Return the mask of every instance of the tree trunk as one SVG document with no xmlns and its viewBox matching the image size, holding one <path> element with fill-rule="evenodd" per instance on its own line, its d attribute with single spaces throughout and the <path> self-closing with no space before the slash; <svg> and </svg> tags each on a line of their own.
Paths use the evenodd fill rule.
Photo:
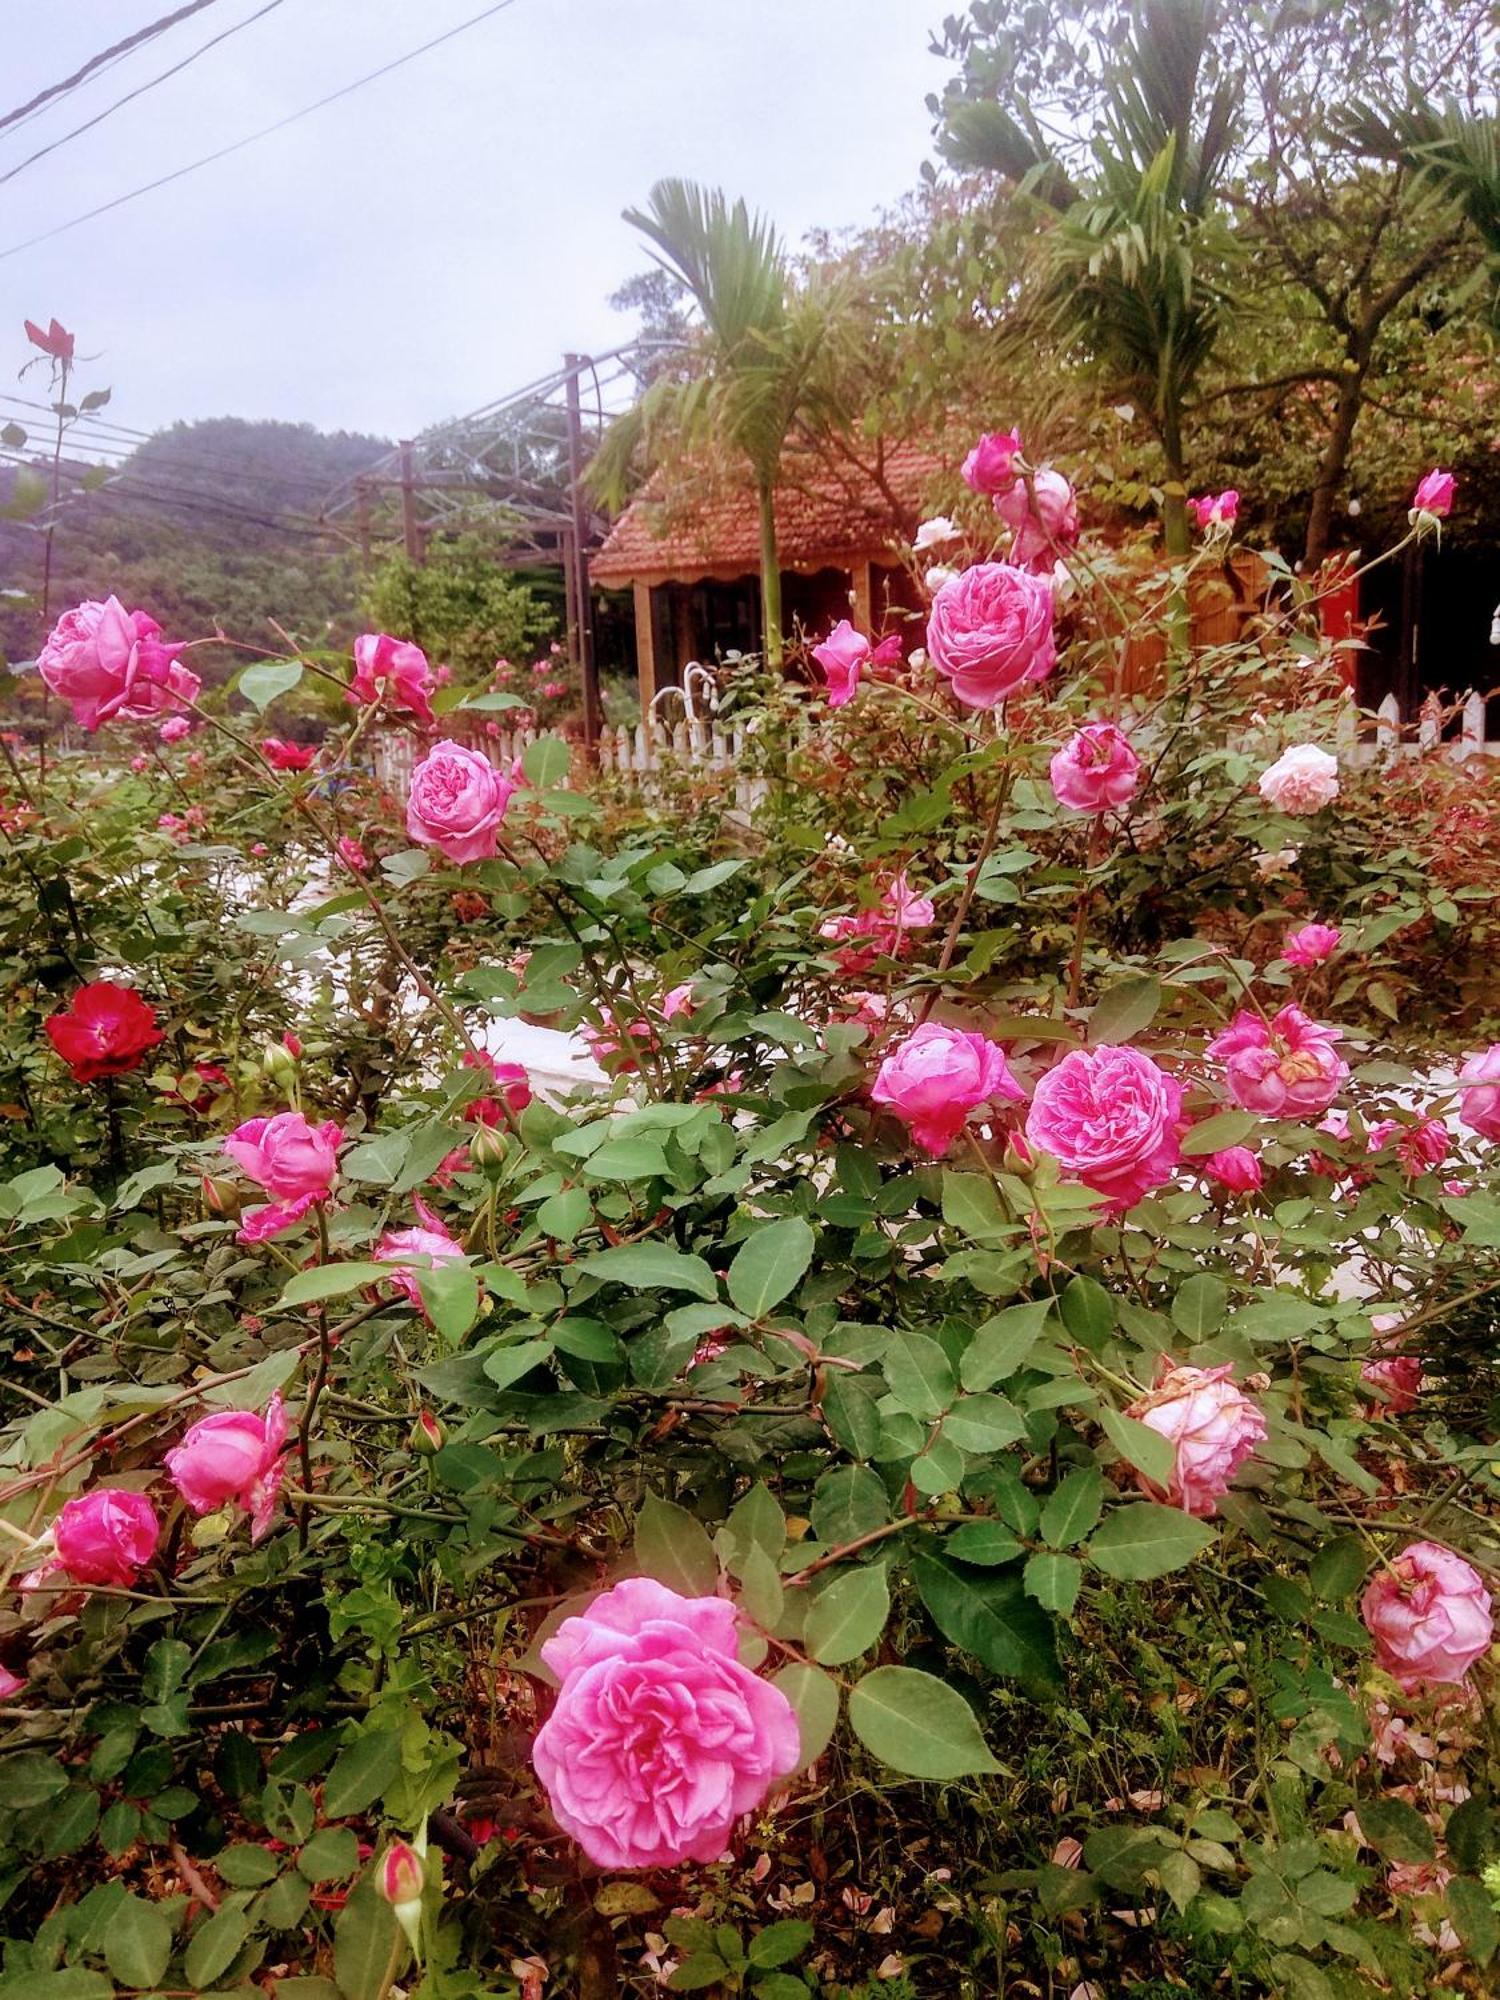
<svg viewBox="0 0 1500 2000">
<path fill-rule="evenodd" d="M 1181 413 L 1174 401 L 1164 410 L 1161 423 L 1161 440 L 1167 467 L 1167 477 L 1163 487 L 1163 530 L 1165 553 L 1174 560 L 1187 557 L 1191 552 L 1191 537 L 1188 523 L 1186 477 L 1181 430 Z"/>
<path fill-rule="evenodd" d="M 1348 465 L 1355 429 L 1363 401 L 1365 369 L 1361 364 L 1346 373 L 1339 390 L 1334 417 L 1312 491 L 1303 557 L 1305 567 L 1310 571 L 1319 566 L 1327 555 L 1331 538 L 1334 503 Z"/>
<path fill-rule="evenodd" d="M 757 487 L 759 509 L 761 594 L 763 632 L 762 639 L 764 656 L 768 667 L 779 670 L 783 661 L 781 584 L 774 512 L 773 488 L 769 482 L 760 482 Z"/>
</svg>

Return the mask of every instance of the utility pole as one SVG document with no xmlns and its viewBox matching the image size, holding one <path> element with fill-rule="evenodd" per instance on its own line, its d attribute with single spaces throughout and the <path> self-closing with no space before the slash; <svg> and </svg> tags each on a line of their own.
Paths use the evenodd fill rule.
<svg viewBox="0 0 1500 2000">
<path fill-rule="evenodd" d="M 567 375 L 568 458 L 572 522 L 569 553 L 577 618 L 577 649 L 582 680 L 585 748 L 590 762 L 595 760 L 601 717 L 587 553 L 587 515 L 582 485 L 583 453 L 579 377 L 586 358 L 571 353 L 564 356 Z"/>
<path fill-rule="evenodd" d="M 420 566 L 424 560 L 423 538 L 416 511 L 415 482 L 413 467 L 413 444 L 411 440 L 402 440 L 399 445 L 401 498 L 404 545 L 407 559 Z"/>
</svg>

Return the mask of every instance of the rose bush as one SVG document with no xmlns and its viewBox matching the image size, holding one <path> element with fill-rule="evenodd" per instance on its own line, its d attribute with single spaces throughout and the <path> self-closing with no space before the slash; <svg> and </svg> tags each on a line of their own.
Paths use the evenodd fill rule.
<svg viewBox="0 0 1500 2000">
<path fill-rule="evenodd" d="M 487 727 L 514 698 L 442 681 L 378 635 L 363 659 L 255 660 L 165 744 L 153 701 L 122 702 L 77 755 L 13 747 L 5 823 L 0 1335 L 13 1398 L 0 1451 L 0 1870 L 9 1897 L 0 2000 L 293 1988 L 287 2000 L 708 1989 L 792 1996 L 1084 1988 L 1310 1995 L 1484 1988 L 1500 1939 L 1483 1872 L 1500 1850 L 1490 1737 L 1499 1220 L 1487 773 L 1359 763 L 1310 585 L 1284 574 L 1243 647 L 1184 648 L 1169 601 L 1144 619 L 1160 680 L 1131 689 L 1118 676 L 1121 554 L 1086 536 L 1043 576 L 944 535 L 955 573 L 875 672 L 736 690 L 764 798 L 746 827 L 689 771 L 652 799 L 584 771 L 553 736 L 501 758 Z M 606 1079 L 571 1098 L 517 1076 L 504 1039 L 516 1019 L 590 1034 Z M 991 498 L 1013 491 L 1020 440 L 993 433 L 966 476 Z M 406 797 L 378 782 L 367 749 L 383 725 L 411 731 Z M 116 998 L 96 1021 L 75 997 L 107 982 Z"/>
</svg>

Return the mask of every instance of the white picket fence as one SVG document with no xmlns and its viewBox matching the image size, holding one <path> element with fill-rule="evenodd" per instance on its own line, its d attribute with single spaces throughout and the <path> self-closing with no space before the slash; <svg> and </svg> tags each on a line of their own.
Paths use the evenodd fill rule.
<svg viewBox="0 0 1500 2000">
<path fill-rule="evenodd" d="M 1399 757 L 1412 757 L 1439 750 L 1451 761 L 1460 762 L 1474 755 L 1500 756 L 1500 740 L 1486 735 L 1486 697 L 1471 690 L 1461 702 L 1444 703 L 1434 694 L 1424 700 L 1414 725 L 1403 723 L 1396 695 L 1388 695 L 1376 709 L 1374 733 L 1361 733 L 1361 719 L 1352 702 L 1340 722 L 1336 746 L 1341 759 L 1353 765 L 1389 762 Z M 1458 734 L 1449 737 L 1445 731 L 1456 719 Z"/>
</svg>

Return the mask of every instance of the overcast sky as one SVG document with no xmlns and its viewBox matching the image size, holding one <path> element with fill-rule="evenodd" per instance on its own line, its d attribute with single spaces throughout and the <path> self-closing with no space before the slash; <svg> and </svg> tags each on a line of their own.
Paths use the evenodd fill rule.
<svg viewBox="0 0 1500 2000">
<path fill-rule="evenodd" d="M 608 309 L 608 293 L 649 260 L 619 213 L 668 173 L 721 185 L 766 210 L 794 243 L 809 226 L 861 224 L 913 185 L 931 143 L 924 97 L 946 74 L 926 45 L 943 0 L 515 0 L 501 13 L 285 131 L 81 226 L 0 260 L 0 386 L 24 357 L 20 320 L 59 317 L 92 356 L 85 385 L 112 384 L 115 420 L 149 429 L 181 417 L 280 417 L 397 436 L 483 404 L 556 366 L 563 350 L 600 351 L 627 337 L 631 322 Z M 306 105 L 479 12 L 486 0 L 283 0 L 262 20 L 0 187 L 0 252 Z M 4 0 L 3 114 L 173 6 L 173 0 Z M 23 124 L 0 129 L 0 175 L 266 2 L 219 0 Z"/>
</svg>

